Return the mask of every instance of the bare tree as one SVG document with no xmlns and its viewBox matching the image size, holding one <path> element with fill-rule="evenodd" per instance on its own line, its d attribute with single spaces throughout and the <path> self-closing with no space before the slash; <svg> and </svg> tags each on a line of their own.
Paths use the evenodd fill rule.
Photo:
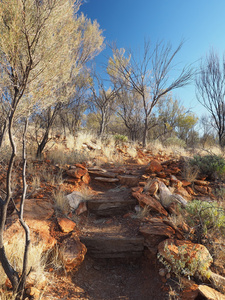
<svg viewBox="0 0 225 300">
<path fill-rule="evenodd" d="M 196 92 L 198 101 L 206 108 L 212 118 L 212 125 L 216 130 L 218 135 L 219 141 L 219 145 L 224 148 L 225 144 L 225 56 L 224 54 L 222 63 L 220 63 L 220 60 L 217 54 L 212 50 L 206 57 L 200 66 L 199 74 L 196 79 Z"/>
<path fill-rule="evenodd" d="M 120 87 L 116 88 L 115 86 L 113 89 L 109 88 L 107 90 L 105 89 L 103 80 L 101 79 L 99 75 L 95 74 L 94 74 L 93 78 L 94 78 L 96 82 L 97 90 L 94 85 L 91 88 L 92 94 L 90 100 L 90 101 L 94 107 L 94 111 L 95 110 L 99 111 L 99 119 L 100 127 L 99 132 L 99 136 L 102 137 L 110 121 L 110 118 L 112 114 L 113 109 L 113 105 Z"/>
<path fill-rule="evenodd" d="M 130 51 L 128 57 L 125 57 L 125 50 L 121 49 L 113 48 L 113 58 L 109 58 L 108 72 L 115 83 L 120 84 L 121 83 L 129 89 L 134 89 L 141 96 L 144 115 L 143 146 L 146 146 L 146 141 L 150 116 L 154 107 L 162 96 L 175 89 L 185 86 L 191 81 L 193 73 L 191 67 L 184 67 L 178 76 L 173 80 L 169 82 L 169 75 L 174 69 L 174 59 L 182 47 L 183 43 L 181 42 L 175 50 L 172 50 L 172 46 L 169 44 L 158 43 L 152 49 L 149 41 L 144 43 L 144 52 L 140 59 L 134 55 L 132 51 Z"/>
<path fill-rule="evenodd" d="M 140 96 L 135 90 L 130 91 L 126 89 L 122 88 L 120 92 L 118 94 L 118 104 L 117 113 L 122 119 L 127 129 L 128 129 L 130 138 L 134 141 L 140 138 L 140 134 L 141 134 L 144 122 L 144 114 Z"/>
</svg>

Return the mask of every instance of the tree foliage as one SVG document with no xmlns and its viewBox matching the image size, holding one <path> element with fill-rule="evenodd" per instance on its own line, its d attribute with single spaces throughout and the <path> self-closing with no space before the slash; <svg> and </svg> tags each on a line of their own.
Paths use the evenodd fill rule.
<svg viewBox="0 0 225 300">
<path fill-rule="evenodd" d="M 29 229 L 23 218 L 23 211 L 27 188 L 26 179 L 26 134 L 28 119 L 33 110 L 39 110 L 46 107 L 48 109 L 50 105 L 61 105 L 67 98 L 73 88 L 70 84 L 72 79 L 77 76 L 85 63 L 96 55 L 102 48 L 103 38 L 97 22 L 93 23 L 85 17 L 77 14 L 82 1 L 77 0 L 73 3 L 69 0 L 1 0 L 0 5 L 0 86 L 2 96 L 1 101 L 6 109 L 6 121 L 11 150 L 11 155 L 8 166 L 6 184 L 6 196 L 0 199 L 0 260 L 4 270 L 11 282 L 18 299 L 22 298 L 28 270 L 27 260 L 30 242 Z M 25 232 L 25 246 L 22 275 L 18 273 L 11 264 L 5 254 L 3 234 L 7 215 L 7 209 L 10 201 L 13 201 L 12 180 L 15 159 L 17 155 L 17 149 L 14 137 L 14 127 L 16 119 L 20 118 L 20 126 L 24 125 L 22 144 L 22 191 L 19 207 L 15 207 L 20 222 Z"/>
</svg>

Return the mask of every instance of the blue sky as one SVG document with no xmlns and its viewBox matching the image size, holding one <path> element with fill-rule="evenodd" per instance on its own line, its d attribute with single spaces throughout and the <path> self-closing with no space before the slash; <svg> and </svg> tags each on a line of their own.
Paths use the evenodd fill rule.
<svg viewBox="0 0 225 300">
<path fill-rule="evenodd" d="M 103 32 L 107 43 L 116 42 L 118 48 L 133 49 L 143 48 L 144 39 L 150 39 L 153 44 L 159 41 L 171 42 L 174 48 L 184 39 L 185 43 L 176 58 L 176 63 L 180 63 L 180 67 L 195 62 L 198 66 L 198 61 L 208 53 L 212 47 L 222 58 L 225 48 L 225 0 L 125 0 L 88 0 L 81 6 L 81 10 L 86 15 L 93 20 L 97 20 Z M 196 100 L 194 84 L 174 91 L 173 95 L 180 100 L 185 107 L 200 115 L 205 113 L 204 109 Z M 96 59 L 96 64 L 106 63 L 106 56 L 110 54 L 106 48 Z"/>
</svg>

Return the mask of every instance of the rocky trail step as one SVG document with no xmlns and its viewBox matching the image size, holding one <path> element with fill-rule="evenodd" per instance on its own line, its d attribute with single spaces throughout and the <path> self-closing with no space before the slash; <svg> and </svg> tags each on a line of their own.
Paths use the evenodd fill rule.
<svg viewBox="0 0 225 300">
<path fill-rule="evenodd" d="M 85 225 L 82 230 L 82 234 L 80 237 L 81 242 L 85 244 L 87 248 L 88 253 L 91 257 L 100 258 L 130 258 L 139 257 L 142 255 L 144 247 L 144 238 L 139 233 L 138 226 L 134 221 L 132 224 L 125 219 L 119 217 L 117 218 L 109 219 L 89 220 L 89 223 Z"/>
<path fill-rule="evenodd" d="M 111 189 L 107 191 L 104 193 L 100 193 L 96 196 L 89 200 L 87 204 L 88 210 L 91 213 L 99 217 L 108 217 L 116 215 L 120 215 L 125 214 L 128 210 L 133 210 L 136 204 L 137 204 L 137 200 L 131 196 L 131 190 L 128 188 L 114 188 L 116 189 Z"/>
</svg>

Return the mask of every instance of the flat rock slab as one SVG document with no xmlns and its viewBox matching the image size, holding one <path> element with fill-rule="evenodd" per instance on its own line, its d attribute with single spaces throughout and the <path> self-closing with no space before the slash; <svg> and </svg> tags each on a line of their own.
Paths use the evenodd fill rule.
<svg viewBox="0 0 225 300">
<path fill-rule="evenodd" d="M 144 238 L 141 236 L 129 237 L 117 235 L 105 236 L 96 235 L 94 236 L 86 236 L 80 237 L 81 242 L 87 247 L 87 252 L 91 257 L 98 258 L 132 258 L 139 257 L 143 254 L 144 244 Z"/>
<path fill-rule="evenodd" d="M 122 189 L 120 190 L 115 190 L 117 191 L 110 190 L 106 193 L 97 195 L 97 197 L 90 199 L 87 203 L 88 210 L 98 216 L 111 216 L 126 213 L 129 209 L 133 209 L 135 206 L 137 202 L 132 196 L 131 198 L 131 193 L 129 189 Z"/>
</svg>

